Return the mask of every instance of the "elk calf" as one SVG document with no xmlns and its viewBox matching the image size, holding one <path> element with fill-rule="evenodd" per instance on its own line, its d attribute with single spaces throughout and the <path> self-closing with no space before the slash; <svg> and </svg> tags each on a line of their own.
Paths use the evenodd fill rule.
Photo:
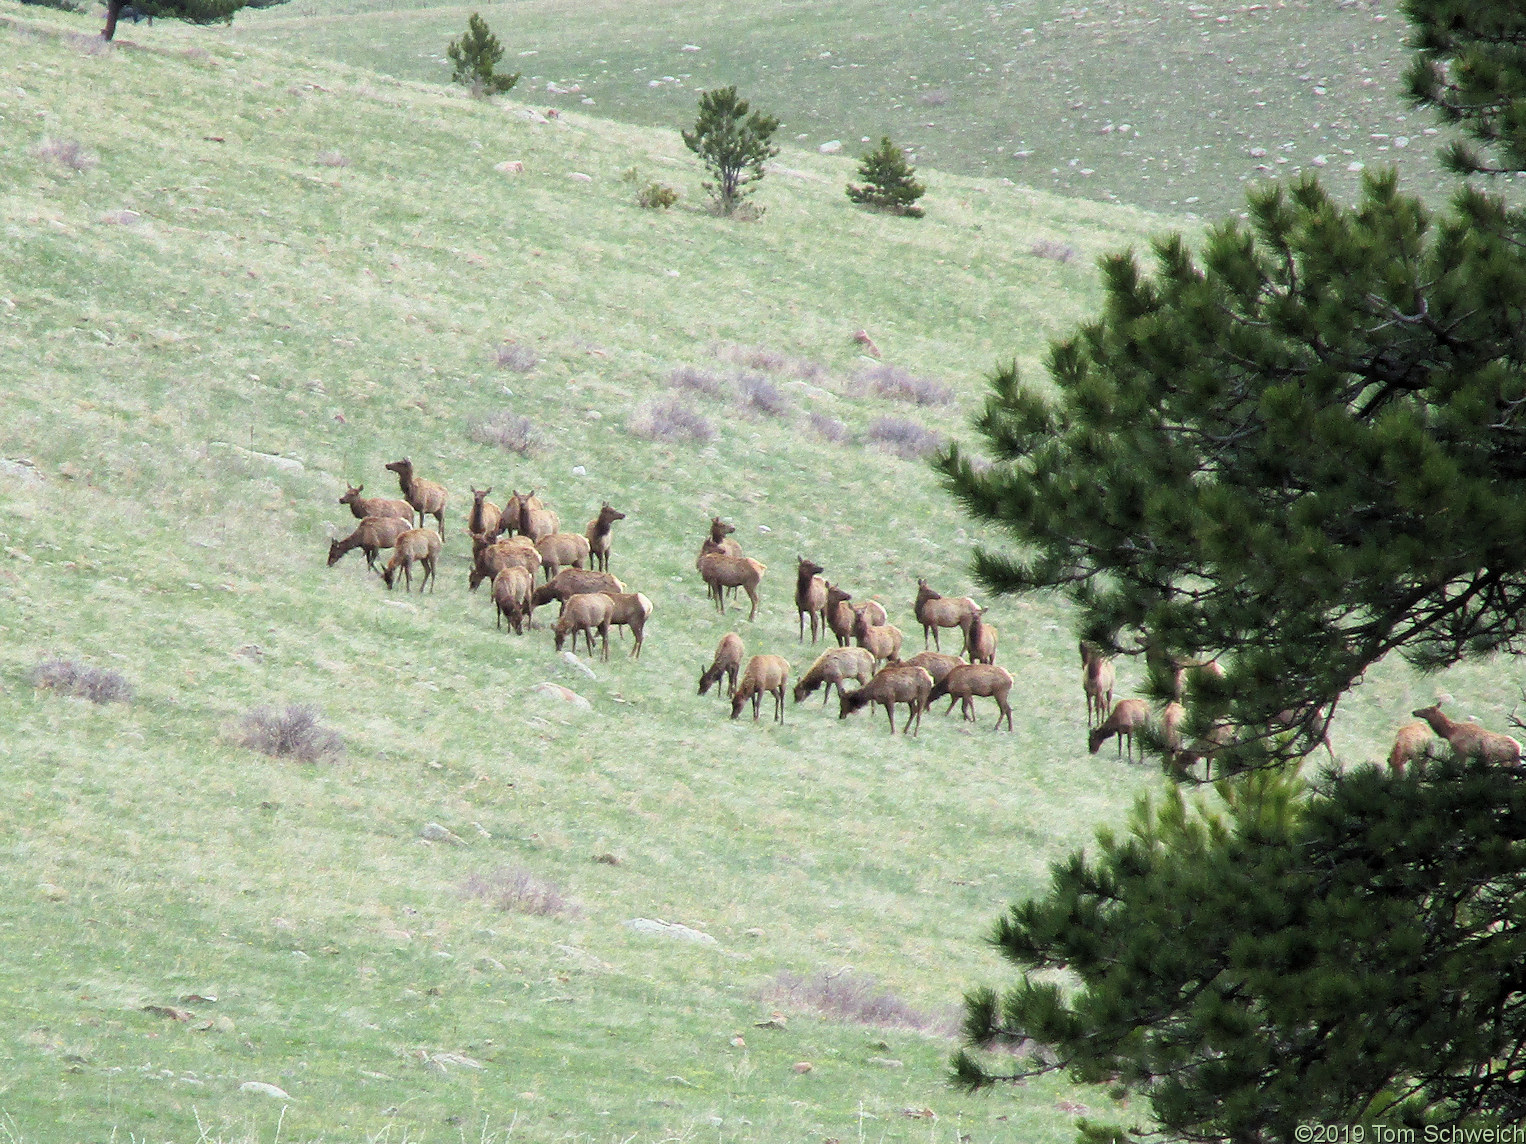
<svg viewBox="0 0 1526 1144">
<path fill-rule="evenodd" d="M 749 660 L 740 682 L 732 698 L 732 719 L 738 718 L 747 699 L 752 698 L 755 722 L 759 719 L 762 695 L 766 692 L 775 695 L 775 721 L 784 723 L 785 691 L 789 674 L 789 665 L 782 657 L 775 655 L 755 655 Z"/>
<path fill-rule="evenodd" d="M 745 650 L 742 639 L 734 633 L 727 633 L 718 644 L 712 664 L 701 672 L 698 687 L 698 694 L 703 695 L 723 676 L 729 677 L 726 696 L 734 696 Z"/>
</svg>

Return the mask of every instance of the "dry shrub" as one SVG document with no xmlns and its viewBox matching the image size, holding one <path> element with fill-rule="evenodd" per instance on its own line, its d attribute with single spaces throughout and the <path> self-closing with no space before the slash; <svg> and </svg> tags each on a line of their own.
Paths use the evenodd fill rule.
<svg viewBox="0 0 1526 1144">
<path fill-rule="evenodd" d="M 701 393 L 711 397 L 722 397 L 726 395 L 728 387 L 718 376 L 708 371 L 692 366 L 682 366 L 673 370 L 669 376 L 668 383 L 671 388 Z"/>
<path fill-rule="evenodd" d="M 542 442 L 541 435 L 529 418 L 505 410 L 475 424 L 469 429 L 468 436 L 475 443 L 496 446 L 523 457 L 529 457 L 540 449 Z"/>
<path fill-rule="evenodd" d="M 887 364 L 879 364 L 867 368 L 859 373 L 858 380 L 878 396 L 923 406 L 951 404 L 954 400 L 954 391 L 948 386 L 935 380 L 918 377 L 899 367 Z"/>
<path fill-rule="evenodd" d="M 119 673 L 60 658 L 51 658 L 39 662 L 32 671 L 30 681 L 34 687 L 56 691 L 100 704 L 131 701 L 133 692 L 131 684 Z"/>
<path fill-rule="evenodd" d="M 943 444 L 942 435 L 913 421 L 896 418 L 880 418 L 873 422 L 867 432 L 868 438 L 882 448 L 907 460 L 916 460 L 939 450 Z"/>
<path fill-rule="evenodd" d="M 33 153 L 36 157 L 55 163 L 64 168 L 78 172 L 90 170 L 99 163 L 99 158 L 78 141 L 44 137 L 33 149 Z"/>
<path fill-rule="evenodd" d="M 511 341 L 500 345 L 494 351 L 495 361 L 498 368 L 520 373 L 530 372 L 538 363 L 537 355 L 531 347 Z"/>
<path fill-rule="evenodd" d="M 845 423 L 840 420 L 812 410 L 808 415 L 808 422 L 813 432 L 823 440 L 835 444 L 842 444 L 847 442 L 850 436 L 848 428 Z"/>
<path fill-rule="evenodd" d="M 875 1026 L 904 1028 L 950 1036 L 957 1034 L 959 1024 L 957 1012 L 933 1015 L 916 1010 L 890 992 L 879 988 L 872 976 L 857 977 L 847 970 L 834 972 L 819 971 L 806 977 L 785 970 L 778 973 L 764 995 L 766 1000 L 792 1007 L 810 1010 L 828 1018 Z"/>
<path fill-rule="evenodd" d="M 790 410 L 789 401 L 781 391 L 761 374 L 742 374 L 737 379 L 737 386 L 740 402 L 745 409 L 769 417 L 784 417 Z"/>
<path fill-rule="evenodd" d="M 485 875 L 472 875 L 460 887 L 460 894 L 466 898 L 484 901 L 501 910 L 541 916 L 576 915 L 581 912 L 577 905 L 564 897 L 559 888 L 521 867 L 504 867 Z"/>
<path fill-rule="evenodd" d="M 726 344 L 716 349 L 715 354 L 720 359 L 744 368 L 772 372 L 777 372 L 785 368 L 789 359 L 783 354 L 763 347 Z"/>
<path fill-rule="evenodd" d="M 1058 240 L 1038 240 L 1032 244 L 1031 253 L 1035 256 L 1065 263 L 1073 262 L 1078 256 L 1076 249 Z"/>
<path fill-rule="evenodd" d="M 714 429 L 708 419 L 694 411 L 677 398 L 671 398 L 648 403 L 637 410 L 628 424 L 630 431 L 646 440 L 671 442 L 684 440 L 696 442 L 707 442 L 714 437 Z"/>
<path fill-rule="evenodd" d="M 246 713 L 242 718 L 240 745 L 274 757 L 293 758 L 303 762 L 314 763 L 341 755 L 343 751 L 343 738 L 338 732 L 322 724 L 319 712 L 310 705 L 290 704 L 283 712 L 263 706 Z"/>
<path fill-rule="evenodd" d="M 340 152 L 336 150 L 326 150 L 318 153 L 316 157 L 316 163 L 321 166 L 335 168 L 341 168 L 350 166 L 350 160 Z"/>
</svg>

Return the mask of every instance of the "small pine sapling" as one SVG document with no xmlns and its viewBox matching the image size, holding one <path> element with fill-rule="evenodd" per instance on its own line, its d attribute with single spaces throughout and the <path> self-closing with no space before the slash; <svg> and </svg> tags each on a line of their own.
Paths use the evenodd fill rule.
<svg viewBox="0 0 1526 1144">
<path fill-rule="evenodd" d="M 780 125 L 778 118 L 751 111 L 748 101 L 738 98 L 735 86 L 703 92 L 699 101 L 699 116 L 692 131 L 681 132 L 685 145 L 700 158 L 715 180 L 701 185 L 714 196 L 716 213 L 729 216 L 735 214 L 750 191 L 750 186 L 764 177 L 764 163 L 778 153 L 778 148 L 770 145 L 769 140 Z"/>
<path fill-rule="evenodd" d="M 521 73 L 496 74 L 494 68 L 505 52 L 503 47 L 479 14 L 474 13 L 469 17 L 467 34 L 447 45 L 447 55 L 453 65 L 452 81 L 471 86 L 473 96 L 479 97 L 506 92 L 517 83 Z"/>
<path fill-rule="evenodd" d="M 925 212 L 914 203 L 925 194 L 926 187 L 914 179 L 915 169 L 907 162 L 904 152 L 887 137 L 883 137 L 877 149 L 862 156 L 858 176 L 865 181 L 863 186 L 847 185 L 846 195 L 852 202 L 883 211 L 911 217 L 922 217 Z"/>
</svg>

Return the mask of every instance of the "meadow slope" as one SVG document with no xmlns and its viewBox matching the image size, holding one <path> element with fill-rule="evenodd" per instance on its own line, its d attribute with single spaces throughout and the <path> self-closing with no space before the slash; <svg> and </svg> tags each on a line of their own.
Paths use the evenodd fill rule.
<svg viewBox="0 0 1526 1144">
<path fill-rule="evenodd" d="M 1105 1095 L 1049 1078 L 997 1096 L 959 1097 L 945 1087 L 948 1013 L 964 988 L 1004 976 L 981 937 L 1005 903 L 1043 888 L 1046 868 L 1163 781 L 1152 769 L 1088 754 L 1074 643 L 1063 608 L 1048 599 L 990 601 L 1019 707 L 1014 735 L 930 715 L 917 738 L 888 737 L 882 718 L 791 705 L 785 724 L 737 720 L 693 682 L 723 632 L 805 667 L 789 590 L 795 555 L 810 555 L 859 596 L 879 595 L 917 650 L 910 605 L 917 575 L 963 595 L 969 545 L 996 540 L 960 517 L 925 466 L 874 443 L 877 421 L 961 436 L 992 364 L 1015 356 L 1036 377 L 1045 343 L 1098 304 L 1093 258 L 1161 229 L 1146 214 L 942 174 L 939 209 L 919 223 L 856 212 L 840 193 L 848 161 L 790 151 L 762 187 L 760 222 L 722 222 L 685 201 L 667 214 L 637 209 L 626 169 L 691 187 L 698 177 L 676 135 L 567 114 L 550 123 L 439 88 L 237 45 L 164 23 L 104 52 L 77 19 L 0 3 L 0 635 L 1 873 L 12 889 L 0 898 L 0 1125 L 17 1141 L 611 1140 L 1069 1140 L 1077 1109 L 1118 1116 Z M 518 638 L 495 630 L 485 593 L 468 594 L 464 516 L 470 485 L 538 490 L 575 530 L 607 499 L 621 509 L 612 570 L 657 605 L 642 658 L 566 664 L 543 629 Z M 349 530 L 344 483 L 395 496 L 384 462 L 406 455 L 453 495 L 438 591 L 389 594 L 355 556 L 325 568 L 328 536 Z M 692 566 L 707 520 L 718 513 L 768 569 L 758 622 L 711 609 Z M 316 765 L 265 756 L 239 745 L 241 718 L 254 707 L 310 703 L 346 741 L 343 757 Z M 1385 668 L 1344 707 L 1335 746 L 1346 761 L 1370 758 L 1434 683 Z M 100 706 L 32 686 L 35 665 L 51 655 L 121 673 L 134 700 Z M 1501 726 L 1517 684 L 1485 665 L 1447 678 L 1458 708 Z M 878 394 L 851 334 L 859 327 L 942 404 L 914 405 Z M 867 1025 L 810 1003 L 834 994 L 828 978 L 888 993 L 901 1024 Z M 469 891 L 528 879 L 556 888 L 569 908 L 545 914 L 500 909 Z M 713 428 L 710 441 L 648 440 L 634 431 L 664 399 Z M 541 445 L 525 458 L 483 441 L 482 424 L 528 417 Z M 623 925 L 636 918 L 676 921 L 714 940 L 690 943 Z M 590 702 L 584 713 L 532 690 L 549 680 Z M 1031 254 L 1046 241 L 1075 248 L 1070 263 Z M 434 822 L 462 844 L 421 838 Z"/>
</svg>

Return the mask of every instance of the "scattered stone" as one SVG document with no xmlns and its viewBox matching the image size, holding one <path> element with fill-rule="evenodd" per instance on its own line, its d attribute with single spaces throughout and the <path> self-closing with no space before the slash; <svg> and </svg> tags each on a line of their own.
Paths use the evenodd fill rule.
<svg viewBox="0 0 1526 1144">
<path fill-rule="evenodd" d="M 39 893 L 44 899 L 54 902 L 61 902 L 67 900 L 69 894 L 66 889 L 55 884 L 44 882 L 39 884 L 37 888 Z"/>
<path fill-rule="evenodd" d="M 445 1052 L 432 1054 L 431 1059 L 438 1063 L 452 1065 L 480 1070 L 484 1068 L 482 1063 L 466 1055 L 452 1052 Z"/>
<path fill-rule="evenodd" d="M 543 682 L 533 686 L 529 691 L 560 701 L 580 710 L 591 711 L 592 706 L 589 700 L 568 688 L 561 685 L 549 682 Z"/>
<path fill-rule="evenodd" d="M 787 1029 L 787 1018 L 776 1015 L 767 1020 L 755 1023 L 754 1027 L 761 1029 L 783 1030 Z"/>
<path fill-rule="evenodd" d="M 444 842 L 454 845 L 463 847 L 467 845 L 465 841 L 438 823 L 428 822 L 419 830 L 419 837 L 427 841 L 436 842 Z"/>
<path fill-rule="evenodd" d="M 1249 150 L 1249 155 L 1254 158 L 1265 158 L 1268 154 L 1267 148 L 1262 147 L 1254 147 Z"/>
<path fill-rule="evenodd" d="M 606 852 L 595 855 L 593 860 L 597 863 L 613 866 L 618 866 L 622 864 L 622 860 L 615 854 L 609 852 Z"/>
<path fill-rule="evenodd" d="M 812 1062 L 806 1061 L 795 1062 L 791 1069 L 796 1073 L 803 1075 L 812 1071 L 814 1066 Z"/>
<path fill-rule="evenodd" d="M 516 175 L 524 173 L 525 168 L 523 161 L 515 160 L 506 160 L 495 165 L 495 170 L 506 175 Z"/>
<path fill-rule="evenodd" d="M 576 181 L 587 183 L 591 183 L 594 181 L 592 176 L 581 172 L 570 172 L 568 177 Z"/>
<path fill-rule="evenodd" d="M 210 443 L 211 447 L 225 449 L 248 459 L 262 462 L 287 472 L 302 472 L 306 468 L 300 460 L 251 450 L 232 444 L 214 441 Z"/>
<path fill-rule="evenodd" d="M 572 474 L 579 477 L 587 475 L 586 467 L 582 465 L 576 465 L 571 469 Z"/>
<path fill-rule="evenodd" d="M 701 50 L 700 45 L 684 44 L 680 50 L 684 52 L 697 52 Z"/>
<path fill-rule="evenodd" d="M 506 968 L 502 962 L 495 958 L 485 955 L 478 958 L 474 966 L 480 971 L 486 972 L 490 970 L 498 972 L 504 972 Z"/>
<path fill-rule="evenodd" d="M 558 655 L 566 665 L 593 680 L 597 679 L 595 672 L 574 653 L 569 650 L 564 650 Z"/>
<path fill-rule="evenodd" d="M 1313 157 L 1310 162 L 1314 167 L 1323 167 L 1327 165 L 1328 159 L 1325 155 L 1321 154 Z"/>
<path fill-rule="evenodd" d="M 263 1082 L 250 1081 L 240 1084 L 240 1091 L 268 1096 L 283 1099 L 291 1099 L 290 1095 L 278 1086 Z"/>
<path fill-rule="evenodd" d="M 550 121 L 543 115 L 533 109 L 527 108 L 519 110 L 518 114 L 523 118 L 527 119 L 533 123 L 545 125 Z"/>
<path fill-rule="evenodd" d="M 39 485 L 43 483 L 44 478 L 33 463 L 29 460 L 0 459 L 0 476 L 10 477 L 28 485 Z"/>
<path fill-rule="evenodd" d="M 818 148 L 818 151 L 823 154 L 834 154 L 840 152 L 843 146 L 840 140 L 832 140 L 821 144 Z"/>
<path fill-rule="evenodd" d="M 1365 165 L 1362 161 L 1353 161 L 1347 164 L 1347 170 L 1350 172 L 1358 172 L 1364 169 Z"/>
<path fill-rule="evenodd" d="M 901 1060 L 876 1056 L 867 1059 L 869 1064 L 888 1069 L 895 1070 L 904 1068 L 904 1064 Z"/>
<path fill-rule="evenodd" d="M 665 921 L 641 918 L 626 920 L 622 925 L 636 932 L 672 938 L 693 943 L 713 946 L 718 944 L 717 940 L 712 936 L 679 923 L 670 923 Z"/>
</svg>

